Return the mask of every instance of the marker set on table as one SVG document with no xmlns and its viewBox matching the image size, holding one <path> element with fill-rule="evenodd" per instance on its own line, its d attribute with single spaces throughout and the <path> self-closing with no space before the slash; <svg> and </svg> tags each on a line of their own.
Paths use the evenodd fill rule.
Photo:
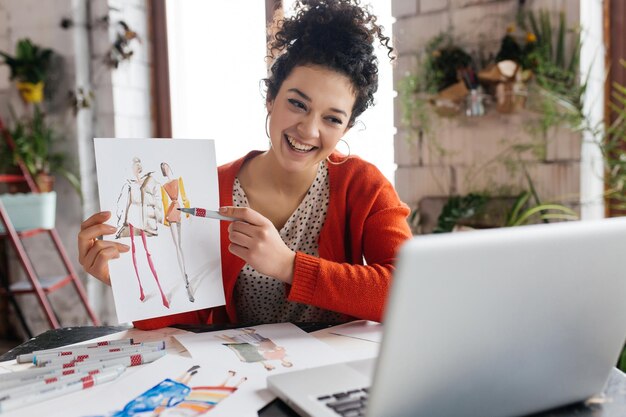
<svg viewBox="0 0 626 417">
<path fill-rule="evenodd" d="M 0 379 L 0 413 L 73 392 L 114 380 L 122 374 L 128 367 L 152 362 L 165 355 L 165 341 L 134 343 L 132 339 L 124 340 L 105 342 L 54 349 L 36 351 L 29 354 L 19 355 L 16 359 L 18 363 L 33 363 L 37 367 L 4 375 Z"/>
</svg>

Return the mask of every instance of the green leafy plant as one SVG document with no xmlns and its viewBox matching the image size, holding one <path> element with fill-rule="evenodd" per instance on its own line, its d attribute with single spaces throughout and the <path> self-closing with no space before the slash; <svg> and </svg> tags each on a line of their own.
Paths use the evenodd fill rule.
<svg viewBox="0 0 626 417">
<path fill-rule="evenodd" d="M 458 82 L 458 71 L 471 65 L 473 60 L 470 55 L 465 52 L 462 48 L 454 45 L 449 45 L 440 49 L 433 51 L 433 57 L 430 61 L 431 71 L 433 78 L 432 83 L 437 86 L 439 91 Z"/>
<path fill-rule="evenodd" d="M 454 196 L 450 197 L 444 206 L 440 215 L 436 226 L 432 233 L 444 233 L 451 232 L 458 223 L 462 220 L 471 218 L 477 215 L 483 209 L 489 198 L 486 194 L 471 193 L 465 196 Z"/>
<path fill-rule="evenodd" d="M 51 60 L 53 53 L 52 49 L 42 48 L 32 43 L 30 39 L 26 38 L 18 41 L 16 45 L 15 55 L 12 56 L 5 52 L 0 52 L 0 56 L 4 58 L 5 63 L 9 66 L 11 72 L 10 79 L 16 79 L 20 81 L 36 84 L 46 80 L 47 74 L 50 67 Z"/>
<path fill-rule="evenodd" d="M 542 131 L 547 131 L 550 127 L 564 124 L 579 129 L 583 122 L 582 107 L 583 99 L 587 84 L 586 81 L 581 83 L 578 75 L 581 42 L 579 28 L 567 28 L 565 12 L 559 12 L 557 25 L 553 22 L 550 12 L 543 10 L 536 12 L 528 11 L 521 14 L 518 18 L 521 27 L 534 35 L 536 39 L 532 48 L 528 49 L 522 64 L 532 70 L 535 82 L 531 84 L 531 93 L 534 97 L 536 110 L 542 115 L 540 120 Z M 566 50 L 567 38 L 571 37 L 571 50 Z"/>
<path fill-rule="evenodd" d="M 619 211 L 626 214 L 626 87 L 618 83 L 612 84 L 611 99 L 609 106 L 611 113 L 613 122 L 605 129 L 601 148 L 603 152 L 606 167 L 607 203 L 614 211 Z M 621 59 L 620 63 L 626 70 L 626 60 Z"/>
<path fill-rule="evenodd" d="M 432 155 L 444 156 L 447 151 L 439 144 L 435 138 L 428 135 L 432 129 L 433 112 L 430 102 L 431 98 L 443 89 L 457 82 L 457 70 L 468 66 L 472 61 L 472 57 L 455 44 L 450 33 L 441 33 L 430 40 L 425 47 L 420 59 L 416 71 L 408 74 L 400 80 L 397 87 L 402 113 L 401 123 L 408 130 L 408 140 L 419 140 L 426 135 L 428 139 L 427 145 Z"/>
<path fill-rule="evenodd" d="M 516 226 L 525 225 L 537 220 L 547 223 L 553 220 L 567 221 L 568 220 L 578 220 L 578 216 L 576 212 L 566 206 L 559 204 L 542 203 L 537 192 L 532 179 L 526 167 L 522 162 L 521 166 L 528 185 L 528 190 L 522 192 L 517 198 L 507 216 L 505 226 L 509 227 Z M 532 196 L 535 204 L 529 204 Z"/>
<path fill-rule="evenodd" d="M 80 196 L 81 194 L 80 181 L 76 175 L 66 168 L 66 159 L 63 153 L 53 151 L 53 144 L 60 139 L 57 133 L 47 121 L 44 113 L 35 105 L 32 117 L 17 118 L 13 112 L 14 123 L 9 132 L 15 143 L 15 148 L 12 154 L 14 165 L 19 159 L 23 162 L 31 175 L 35 178 L 41 175 L 50 175 L 56 173 L 67 179 Z"/>
<path fill-rule="evenodd" d="M 418 75 L 410 74 L 399 81 L 398 88 L 398 93 L 401 105 L 402 113 L 401 123 L 409 130 L 411 139 L 416 139 L 420 134 L 431 131 L 431 117 L 428 100 L 424 93 L 420 93 L 420 80 Z"/>
<path fill-rule="evenodd" d="M 525 225 L 537 219 L 546 222 L 553 220 L 577 220 L 578 216 L 576 212 L 567 207 L 560 204 L 543 204 L 539 203 L 534 205 L 529 206 L 529 202 L 532 195 L 531 191 L 523 191 L 517 198 L 510 211 L 507 216 L 505 226 L 509 227 Z"/>
</svg>

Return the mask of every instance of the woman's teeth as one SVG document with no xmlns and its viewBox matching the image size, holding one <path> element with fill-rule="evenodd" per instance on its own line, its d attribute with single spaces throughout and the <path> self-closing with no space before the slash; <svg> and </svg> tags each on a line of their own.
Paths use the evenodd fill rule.
<svg viewBox="0 0 626 417">
<path fill-rule="evenodd" d="M 286 135 L 287 140 L 291 148 L 297 151 L 302 152 L 307 152 L 315 148 L 315 146 L 303 144 L 298 142 L 289 136 Z"/>
</svg>

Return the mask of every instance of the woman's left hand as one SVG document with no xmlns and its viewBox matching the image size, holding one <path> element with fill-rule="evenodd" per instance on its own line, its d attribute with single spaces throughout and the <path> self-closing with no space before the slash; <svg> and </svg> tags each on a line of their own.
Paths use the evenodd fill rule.
<svg viewBox="0 0 626 417">
<path fill-rule="evenodd" d="M 241 219 L 230 224 L 228 229 L 230 242 L 229 251 L 242 259 L 260 273 L 280 280 L 287 283 L 291 283 L 293 279 L 295 252 L 288 248 L 281 238 L 278 231 L 269 219 L 250 208 L 244 207 L 221 207 L 219 211 L 222 215 Z"/>
</svg>

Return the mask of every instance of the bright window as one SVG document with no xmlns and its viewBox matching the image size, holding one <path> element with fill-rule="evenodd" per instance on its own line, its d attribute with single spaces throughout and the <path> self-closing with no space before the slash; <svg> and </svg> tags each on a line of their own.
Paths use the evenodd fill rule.
<svg viewBox="0 0 626 417">
<path fill-rule="evenodd" d="M 265 51 L 265 7 L 263 1 L 239 0 L 218 1 L 197 0 L 167 1 L 168 41 L 173 138 L 207 138 L 216 140 L 217 163 L 222 164 L 238 158 L 253 149 L 267 149 L 267 140 L 264 133 L 264 126 L 266 113 L 260 80 L 266 76 Z"/>
<path fill-rule="evenodd" d="M 266 112 L 263 95 L 262 80 L 266 75 L 265 48 L 265 1 L 235 0 L 224 1 L 187 0 L 167 2 L 168 34 L 173 136 L 177 138 L 215 138 L 218 165 L 240 157 L 252 149 L 267 150 L 268 142 L 264 130 Z M 393 95 L 391 63 L 379 48 L 380 73 L 376 105 L 361 116 L 360 121 L 345 138 L 349 142 L 351 152 L 375 164 L 393 184 L 395 168 L 393 150 Z M 391 36 L 391 8 L 389 0 L 370 0 L 373 9 L 386 29 L 386 35 Z M 293 2 L 284 0 L 287 15 Z M 338 149 L 345 153 L 348 149 L 340 143 Z"/>
</svg>

